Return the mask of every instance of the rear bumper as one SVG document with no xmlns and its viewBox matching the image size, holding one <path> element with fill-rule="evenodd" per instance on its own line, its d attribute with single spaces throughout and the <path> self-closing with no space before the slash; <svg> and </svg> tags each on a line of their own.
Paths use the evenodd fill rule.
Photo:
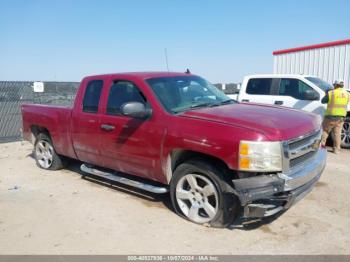
<svg viewBox="0 0 350 262">
<path fill-rule="evenodd" d="M 248 178 L 233 180 L 234 188 L 234 192 L 239 199 L 244 209 L 244 217 L 255 218 L 270 216 L 289 208 L 307 195 L 313 188 L 319 179 L 326 165 L 326 149 L 320 148 L 312 160 L 311 160 L 306 164 L 296 169 L 292 170 L 287 173 L 274 174 L 270 175 L 262 175 Z"/>
</svg>

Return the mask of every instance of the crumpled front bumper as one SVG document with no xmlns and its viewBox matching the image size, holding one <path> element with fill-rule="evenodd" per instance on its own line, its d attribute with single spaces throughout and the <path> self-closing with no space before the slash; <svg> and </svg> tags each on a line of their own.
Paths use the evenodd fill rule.
<svg viewBox="0 0 350 262">
<path fill-rule="evenodd" d="M 305 164 L 286 173 L 266 175 L 261 175 L 248 178 L 238 179 L 232 180 L 234 187 L 234 193 L 239 199 L 244 210 L 244 217 L 251 218 L 257 218 L 270 216 L 289 208 L 307 195 L 313 188 L 319 179 L 326 165 L 326 149 L 320 148 L 313 158 Z"/>
</svg>

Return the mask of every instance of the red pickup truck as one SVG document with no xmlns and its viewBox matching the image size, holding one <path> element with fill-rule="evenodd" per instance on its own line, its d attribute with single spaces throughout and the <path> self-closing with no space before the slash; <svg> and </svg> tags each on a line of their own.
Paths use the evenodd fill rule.
<svg viewBox="0 0 350 262">
<path fill-rule="evenodd" d="M 224 227 L 230 224 L 237 215 L 247 218 L 260 218 L 272 215 L 287 209 L 308 193 L 319 179 L 326 162 L 326 150 L 320 146 L 320 122 L 316 115 L 292 109 L 256 104 L 239 103 L 231 99 L 201 77 L 192 74 L 160 72 L 139 72 L 90 76 L 83 79 L 77 94 L 73 108 L 42 105 L 22 105 L 23 137 L 34 144 L 34 152 L 37 164 L 41 168 L 55 170 L 63 167 L 67 159 L 77 159 L 83 162 L 81 169 L 88 175 L 98 179 L 100 177 L 155 193 L 170 193 L 174 208 L 179 215 L 195 223 L 206 224 L 216 227 Z"/>
</svg>

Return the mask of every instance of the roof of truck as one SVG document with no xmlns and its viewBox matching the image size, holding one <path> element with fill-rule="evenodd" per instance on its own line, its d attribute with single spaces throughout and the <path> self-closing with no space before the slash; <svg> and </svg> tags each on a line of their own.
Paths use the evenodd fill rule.
<svg viewBox="0 0 350 262">
<path fill-rule="evenodd" d="M 181 76 L 187 76 L 192 75 L 187 73 L 171 72 L 156 72 L 151 71 L 147 72 L 132 72 L 114 73 L 98 75 L 96 75 L 86 76 L 90 78 L 91 77 L 95 78 L 98 77 L 109 77 L 128 76 L 132 76 L 145 79 L 150 78 L 166 77 Z"/>
<path fill-rule="evenodd" d="M 255 75 L 249 75 L 245 77 L 254 78 L 279 78 L 284 77 L 297 78 L 314 77 L 318 77 L 313 75 L 295 74 L 257 74 Z"/>
</svg>

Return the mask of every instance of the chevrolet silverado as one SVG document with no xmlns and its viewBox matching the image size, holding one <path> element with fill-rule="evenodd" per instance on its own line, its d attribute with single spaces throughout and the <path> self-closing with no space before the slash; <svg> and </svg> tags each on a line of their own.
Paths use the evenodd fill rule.
<svg viewBox="0 0 350 262">
<path fill-rule="evenodd" d="M 34 153 L 37 164 L 40 168 L 51 170 L 63 168 L 68 159 L 76 159 L 82 162 L 81 169 L 87 175 L 112 181 L 155 193 L 169 193 L 175 210 L 180 216 L 199 224 L 206 224 L 216 227 L 226 227 L 238 216 L 249 218 L 260 218 L 273 215 L 289 208 L 311 191 L 323 171 L 326 161 L 326 150 L 320 146 L 320 122 L 316 115 L 298 110 L 271 105 L 240 103 L 231 99 L 201 77 L 188 73 L 150 72 L 139 72 L 90 76 L 83 78 L 72 108 L 55 106 L 26 104 L 22 106 L 23 126 L 23 137 L 34 144 Z"/>
</svg>

